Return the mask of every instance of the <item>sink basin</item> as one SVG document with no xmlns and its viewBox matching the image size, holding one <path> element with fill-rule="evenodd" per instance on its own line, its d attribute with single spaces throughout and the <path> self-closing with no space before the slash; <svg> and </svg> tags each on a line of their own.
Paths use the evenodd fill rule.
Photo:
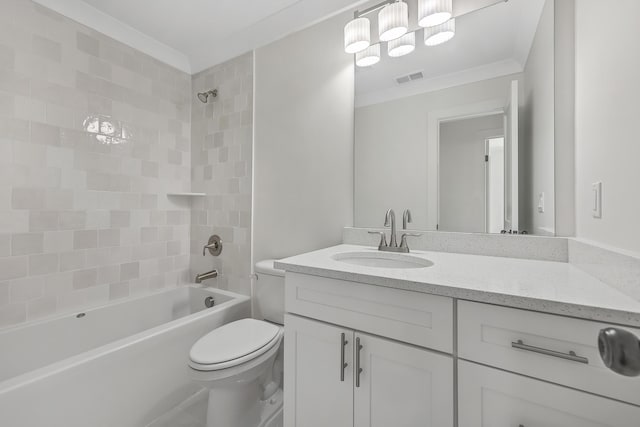
<svg viewBox="0 0 640 427">
<path fill-rule="evenodd" d="M 434 263 L 426 259 L 407 254 L 384 252 L 345 252 L 333 255 L 332 258 L 337 261 L 354 265 L 381 268 L 402 269 L 412 269 L 431 267 Z"/>
</svg>

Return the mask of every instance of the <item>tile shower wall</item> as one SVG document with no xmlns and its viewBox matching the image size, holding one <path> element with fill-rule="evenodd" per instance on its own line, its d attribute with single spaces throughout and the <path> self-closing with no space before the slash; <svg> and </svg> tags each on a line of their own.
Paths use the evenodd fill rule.
<svg viewBox="0 0 640 427">
<path fill-rule="evenodd" d="M 217 268 L 220 274 L 212 285 L 249 295 L 251 288 L 251 244 L 253 93 L 253 54 L 249 53 L 195 75 L 192 82 L 194 93 L 218 88 L 218 97 L 205 105 L 194 96 L 192 107 L 192 191 L 207 193 L 206 197 L 193 201 L 191 236 L 191 265 L 192 275 Z M 213 233 L 219 234 L 223 241 L 223 253 L 218 257 L 202 256 L 202 247 Z"/>
<path fill-rule="evenodd" d="M 25 0 L 2 0 L 0 15 L 0 327 L 177 284 L 188 276 L 190 211 L 184 201 L 167 199 L 166 192 L 190 191 L 190 165 L 191 77 L 87 28 Z M 213 118 L 203 123 L 206 136 L 199 151 L 211 154 L 211 167 L 198 166 L 196 177 L 219 177 L 220 166 L 232 168 L 236 177 L 225 182 L 213 198 L 207 200 L 211 218 L 224 218 L 225 228 L 219 231 L 231 242 L 226 253 L 248 252 L 243 243 L 248 242 L 248 202 L 241 196 L 250 191 L 249 171 L 250 145 L 240 142 L 247 114 L 233 115 L 233 111 L 245 111 L 251 99 L 242 99 L 247 84 L 244 77 L 229 78 L 219 103 L 198 111 Z M 235 66 L 195 78 L 198 84 L 220 79 L 249 63 L 246 58 Z M 226 97 L 233 90 L 238 96 Z"/>
</svg>

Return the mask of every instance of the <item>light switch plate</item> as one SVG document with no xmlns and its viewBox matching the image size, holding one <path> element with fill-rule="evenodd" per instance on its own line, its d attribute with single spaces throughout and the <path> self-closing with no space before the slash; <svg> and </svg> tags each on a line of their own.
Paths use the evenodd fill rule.
<svg viewBox="0 0 640 427">
<path fill-rule="evenodd" d="M 540 192 L 538 198 L 538 202 L 537 211 L 540 213 L 544 213 L 545 209 L 545 194 L 544 192 Z"/>
<path fill-rule="evenodd" d="M 593 199 L 592 204 L 592 216 L 595 218 L 602 218 L 602 182 L 597 182 L 592 184 L 592 195 Z"/>
</svg>

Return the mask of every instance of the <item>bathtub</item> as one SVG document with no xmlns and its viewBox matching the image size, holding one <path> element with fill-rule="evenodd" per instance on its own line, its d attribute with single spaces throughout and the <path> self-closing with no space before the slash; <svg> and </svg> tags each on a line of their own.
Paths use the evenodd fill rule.
<svg viewBox="0 0 640 427">
<path fill-rule="evenodd" d="M 200 390 L 190 379 L 187 362 L 189 349 L 195 341 L 210 330 L 229 322 L 250 316 L 250 297 L 220 290 L 193 286 L 185 286 L 35 323 L 0 331 L 0 426 L 15 427 L 141 427 L 149 423 Z M 204 300 L 213 297 L 214 305 L 208 308 Z"/>
</svg>

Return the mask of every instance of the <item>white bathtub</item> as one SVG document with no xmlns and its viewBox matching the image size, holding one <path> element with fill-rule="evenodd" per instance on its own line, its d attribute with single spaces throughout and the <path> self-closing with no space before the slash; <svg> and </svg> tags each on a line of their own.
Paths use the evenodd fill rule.
<svg viewBox="0 0 640 427">
<path fill-rule="evenodd" d="M 186 286 L 77 313 L 0 331 L 0 426 L 15 427 L 137 427 L 144 426 L 200 389 L 191 381 L 187 365 L 189 349 L 196 340 L 209 331 L 225 323 L 250 316 L 250 297 L 214 289 Z M 214 297 L 215 305 L 209 309 L 205 305 L 205 298 Z"/>
</svg>

